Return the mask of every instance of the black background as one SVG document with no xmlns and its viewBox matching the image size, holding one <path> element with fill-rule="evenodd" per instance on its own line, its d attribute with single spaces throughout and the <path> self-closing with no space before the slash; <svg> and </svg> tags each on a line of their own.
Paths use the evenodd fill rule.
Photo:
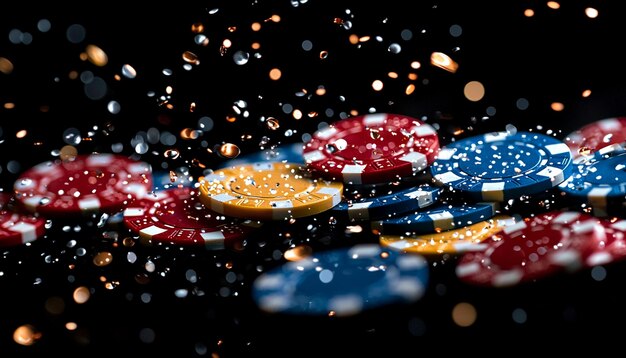
<svg viewBox="0 0 626 358">
<path fill-rule="evenodd" d="M 556 10 L 534 1 L 417 2 L 309 1 L 296 6 L 286 1 L 151 4 L 144 7 L 112 2 L 66 6 L 10 4 L 0 11 L 0 55 L 15 64 L 12 74 L 0 74 L 0 104 L 15 103 L 15 109 L 0 108 L 2 188 L 9 190 L 20 172 L 42 161 L 52 159 L 51 151 L 64 146 L 63 131 L 71 127 L 95 133 L 90 141 L 83 140 L 76 148 L 82 153 L 110 150 L 113 143 L 124 143 L 123 153 L 148 161 L 157 169 L 186 165 L 196 175 L 202 172 L 199 162 L 210 169 L 226 159 L 205 150 L 225 142 L 236 143 L 244 153 L 255 152 L 264 135 L 270 145 L 300 141 L 303 133 L 312 133 L 321 122 L 331 122 L 352 113 L 383 112 L 406 113 L 438 126 L 442 145 L 454 138 L 502 129 L 509 123 L 521 130 L 552 131 L 559 138 L 593 120 L 623 115 L 626 73 L 621 63 L 621 48 L 625 32 L 618 1 L 564 3 Z M 426 297 L 415 305 L 377 309 L 349 319 L 274 316 L 257 312 L 247 292 L 260 267 L 272 267 L 280 261 L 271 255 L 303 241 L 318 249 L 375 240 L 367 234 L 346 236 L 341 227 L 327 225 L 322 217 L 301 220 L 294 224 L 272 223 L 260 238 L 242 252 L 221 253 L 121 245 L 121 239 L 129 234 L 120 229 L 116 240 L 94 225 L 96 220 L 54 222 L 47 237 L 28 246 L 6 249 L 0 259 L 2 306 L 0 310 L 0 352 L 41 355 L 51 353 L 83 354 L 176 352 L 176 356 L 263 356 L 338 355 L 336 344 L 361 356 L 374 356 L 375 349 L 389 352 L 385 356 L 409 356 L 449 350 L 478 352 L 499 342 L 512 344 L 515 349 L 534 351 L 529 341 L 554 339 L 564 348 L 587 343 L 565 337 L 589 337 L 623 321 L 623 264 L 607 265 L 607 279 L 597 283 L 587 271 L 550 278 L 508 289 L 482 289 L 461 284 L 453 277 L 454 258 L 435 258 Z M 174 148 L 182 153 L 177 160 L 163 158 L 166 145 L 153 144 L 147 154 L 134 154 L 130 139 L 151 127 L 177 134 L 184 128 L 195 128 L 200 117 L 210 116 L 216 125 L 195 140 L 178 140 Z M 68 78 L 69 71 L 90 71 L 108 83 L 108 92 L 100 101 L 86 98 L 81 81 Z M 473 326 L 461 329 L 451 321 L 450 310 L 459 302 L 471 302 L 479 313 Z M 34 346 L 20 347 L 12 341 L 12 330 L 23 324 L 32 324 L 43 336 Z M 109 63 L 101 68 L 79 58 L 88 43 L 97 45 L 108 53 Z M 432 51 L 443 51 L 460 64 L 454 75 L 428 64 Z M 240 67 L 231 60 L 235 50 L 249 49 L 252 42 L 260 42 L 262 57 Z M 476 103 L 463 97 L 463 86 L 474 79 L 485 84 L 486 96 Z M 66 40 L 65 31 L 71 24 L 81 24 L 86 29 L 86 39 L 77 45 Z M 82 306 L 73 302 L 70 294 L 81 284 L 92 289 L 92 298 Z M 203 47 L 194 44 L 191 24 L 202 23 L 210 45 Z M 233 102 L 246 100 L 250 115 L 229 123 L 224 118 L 234 115 Z M 7 35 L 13 28 L 34 35 L 30 45 L 11 43 Z M 280 108 L 286 103 L 307 113 L 318 112 L 318 117 L 295 120 Z M 114 262 L 107 267 L 95 267 L 90 260 L 100 251 L 113 252 Z M 196 52 L 201 62 L 190 71 L 183 70 L 183 51 Z M 164 95 L 166 85 L 174 88 L 170 110 L 147 92 Z M 113 80 L 127 62 L 139 72 L 136 79 Z M 62 313 L 51 313 L 45 306 L 51 297 L 66 302 Z M 523 324 L 512 322 L 511 311 L 522 307 L 530 318 Z M 258 118 L 271 116 L 280 120 L 281 128 L 272 132 Z M 358 48 L 347 41 L 351 33 L 373 38 Z M 297 97 L 304 88 L 311 93 L 322 84 L 328 90 L 325 96 Z M 38 32 L 36 22 L 46 18 L 53 24 L 49 33 Z M 280 81 L 269 81 L 267 72 L 276 66 L 284 72 Z M 115 99 L 123 108 L 119 114 L 108 113 L 105 105 Z M 234 46 L 222 56 L 218 48 L 224 38 L 232 39 Z M 586 5 L 599 9 L 599 17 L 591 20 L 584 15 Z M 370 86 L 373 79 L 384 79 L 385 89 L 376 93 Z M 234 284 L 224 280 L 230 266 L 240 275 Z M 113 290 L 105 289 L 101 277 L 120 283 Z M 353 22 L 349 31 L 334 22 L 335 17 Z M 181 287 L 191 292 L 182 300 L 172 293 Z M 392 55 L 386 48 L 396 41 L 403 49 Z M 63 327 L 67 321 L 78 322 L 79 330 L 69 331 Z M 310 52 L 301 49 L 302 40 L 311 40 L 314 47 Z M 460 25 L 462 36 L 450 36 L 451 25 Z M 410 28 L 413 39 L 401 40 L 400 31 Z M 403 94 L 408 82 L 417 85 L 413 95 Z M 552 101 L 565 104 L 560 113 L 549 108 Z M 139 257 L 133 264 L 124 259 L 130 250 Z M 250 31 L 251 22 L 263 23 L 260 33 Z M 154 332 L 154 340 L 141 340 L 141 332 Z M 146 272 L 144 263 L 155 262 L 157 271 Z M 280 23 L 264 22 L 275 13 L 281 16 Z M 516 101 L 527 99 L 528 109 L 517 109 Z M 195 283 L 185 279 L 191 270 L 198 275 Z M 311 223 L 321 228 L 313 234 L 305 229 Z M 526 8 L 535 10 L 534 18 L 523 17 Z M 390 81 L 387 72 L 396 71 L 401 78 Z M 29 132 L 23 139 L 14 136 L 21 128 Z M 419 61 L 423 67 L 411 71 L 410 62 Z M 298 131 L 291 137 L 282 136 L 287 128 Z M 419 74 L 416 82 L 406 79 L 410 72 Z M 581 97 L 584 89 L 592 89 L 591 97 Z M 321 50 L 329 51 L 326 60 L 318 57 Z M 226 286 L 230 294 L 223 298 L 219 292 Z M 86 248 L 86 255 L 76 255 L 78 247 Z M 147 293 L 152 298 L 147 304 L 140 298 Z M 166 68 L 174 72 L 170 77 L 161 72 Z"/>
</svg>

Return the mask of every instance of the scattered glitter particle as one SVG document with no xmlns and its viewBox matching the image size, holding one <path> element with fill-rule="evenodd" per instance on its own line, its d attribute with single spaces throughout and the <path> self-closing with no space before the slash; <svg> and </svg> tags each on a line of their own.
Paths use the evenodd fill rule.
<svg viewBox="0 0 626 358">
<path fill-rule="evenodd" d="M 93 259 L 93 262 L 95 266 L 101 267 L 109 265 L 112 261 L 113 259 L 113 255 L 109 252 L 104 251 L 106 252 L 100 252 L 95 255 Z"/>
<path fill-rule="evenodd" d="M 554 1 L 549 1 L 545 4 L 551 9 L 553 9 L 555 10 L 560 8 L 560 4 L 558 2 Z"/>
<path fill-rule="evenodd" d="M 135 68 L 128 64 L 124 64 L 122 67 L 122 75 L 127 78 L 132 79 L 133 79 L 136 77 L 137 73 L 135 69 Z"/>
<path fill-rule="evenodd" d="M 382 81 L 380 80 L 376 80 L 372 82 L 372 88 L 376 91 L 381 91 L 383 89 L 384 85 Z"/>
<path fill-rule="evenodd" d="M 4 74 L 9 74 L 13 71 L 14 67 L 13 63 L 8 59 L 4 57 L 0 57 L 0 72 Z"/>
<path fill-rule="evenodd" d="M 458 68 L 458 64 L 454 61 L 447 55 L 441 52 L 433 52 L 430 59 L 433 66 L 440 68 L 452 73 L 456 72 Z"/>
<path fill-rule="evenodd" d="M 204 32 L 205 29 L 203 24 L 198 22 L 199 23 L 196 23 L 192 24 L 191 29 L 192 32 L 195 33 L 200 33 Z"/>
<path fill-rule="evenodd" d="M 73 293 L 73 297 L 74 301 L 78 304 L 82 304 L 87 302 L 89 299 L 91 294 L 88 288 L 84 286 L 79 286 L 81 287 L 76 288 Z"/>
<path fill-rule="evenodd" d="M 62 147 L 59 152 L 59 156 L 62 161 L 71 161 L 75 159 L 78 154 L 78 150 L 73 146 L 69 145 L 65 145 L 67 146 Z"/>
<path fill-rule="evenodd" d="M 13 334 L 13 340 L 18 344 L 25 346 L 30 346 L 36 343 L 43 335 L 35 329 L 35 327 L 29 324 L 25 324 L 16 328 Z"/>
<path fill-rule="evenodd" d="M 279 121 L 273 117 L 269 117 L 266 122 L 267 125 L 269 129 L 273 130 L 277 130 L 280 126 Z"/>
<path fill-rule="evenodd" d="M 86 47 L 86 52 L 88 60 L 95 65 L 101 67 L 105 66 L 108 62 L 108 55 L 99 47 L 95 45 L 91 44 Z"/>
<path fill-rule="evenodd" d="M 590 18 L 594 19 L 598 17 L 599 13 L 599 11 L 598 10 L 594 8 L 589 7 L 585 9 L 585 15 Z"/>
<path fill-rule="evenodd" d="M 563 111 L 565 106 L 564 105 L 563 103 L 559 102 L 555 102 L 551 103 L 550 107 L 553 111 L 558 112 Z"/>
<path fill-rule="evenodd" d="M 464 94 L 467 99 L 474 102 L 480 101 L 484 97 L 485 93 L 485 89 L 482 83 L 478 81 L 470 81 L 465 85 L 464 90 Z"/>
<path fill-rule="evenodd" d="M 198 56 L 194 53 L 190 51 L 184 51 L 182 55 L 183 60 L 191 64 L 198 65 L 200 62 Z"/>
<path fill-rule="evenodd" d="M 229 159 L 235 158 L 240 154 L 240 150 L 238 146 L 234 144 L 230 143 L 225 143 L 220 146 L 219 153 L 222 156 Z"/>
<path fill-rule="evenodd" d="M 269 75 L 270 79 L 274 80 L 278 80 L 281 78 L 282 74 L 281 70 L 277 68 L 274 68 L 270 70 Z"/>
<path fill-rule="evenodd" d="M 311 255 L 313 251 L 311 247 L 306 245 L 300 245 L 288 250 L 284 252 L 284 258 L 290 261 L 298 261 L 306 257 Z"/>
<path fill-rule="evenodd" d="M 455 305 L 452 311 L 452 318 L 455 324 L 461 327 L 468 327 L 474 324 L 477 318 L 477 312 L 475 308 L 471 303 L 462 302 Z"/>
</svg>

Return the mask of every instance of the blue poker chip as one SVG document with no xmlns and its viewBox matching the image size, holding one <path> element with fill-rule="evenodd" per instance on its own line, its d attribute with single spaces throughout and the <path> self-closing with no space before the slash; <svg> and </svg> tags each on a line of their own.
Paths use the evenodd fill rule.
<svg viewBox="0 0 626 358">
<path fill-rule="evenodd" d="M 162 170 L 153 172 L 153 185 L 152 190 L 157 191 L 166 190 L 170 188 L 181 187 L 193 187 L 195 183 L 193 176 L 191 176 L 188 167 L 181 167 L 170 171 Z"/>
<path fill-rule="evenodd" d="M 224 162 L 218 167 L 221 168 L 251 164 L 258 162 L 276 162 L 304 164 L 303 151 L 303 143 L 293 143 L 289 144 L 279 145 L 272 149 L 265 150 L 245 155 Z"/>
<path fill-rule="evenodd" d="M 513 134 L 505 132 L 497 132 L 463 139 L 445 146 L 440 150 L 435 161 L 430 167 L 435 183 L 447 186 L 452 190 L 464 193 L 477 200 L 502 202 L 522 196 L 536 194 L 556 186 L 564 181 L 573 171 L 572 156 L 568 146 L 560 140 L 540 133 L 520 132 Z"/>
<path fill-rule="evenodd" d="M 408 236 L 409 235 L 427 234 L 460 228 L 490 219 L 499 211 L 499 205 L 495 202 L 477 202 L 479 203 L 457 204 L 438 204 L 428 208 L 428 210 L 421 210 L 407 215 L 376 221 L 372 221 L 371 225 L 372 229 L 383 233 L 387 235 L 391 234 Z"/>
<path fill-rule="evenodd" d="M 574 173 L 557 187 L 573 201 L 590 206 L 595 216 L 605 216 L 611 213 L 624 209 L 626 202 L 626 148 L 619 144 L 613 144 L 597 151 L 591 156 L 578 158 L 574 167 Z"/>
<path fill-rule="evenodd" d="M 429 273 L 427 261 L 421 255 L 408 255 L 386 249 L 376 244 L 361 244 L 348 248 L 334 249 L 317 253 L 298 261 L 288 262 L 262 274 L 254 280 L 252 287 L 252 297 L 261 310 L 272 313 L 282 313 L 299 315 L 344 316 L 351 316 L 367 310 L 392 304 L 412 303 L 420 299 L 426 291 Z"/>
<path fill-rule="evenodd" d="M 436 202 L 441 188 L 431 186 L 427 184 L 422 185 L 392 190 L 388 190 L 385 194 L 379 196 L 367 197 L 363 197 L 356 199 L 349 199 L 345 198 L 337 205 L 330 210 L 331 215 L 339 219 L 348 220 L 352 222 L 357 221 L 372 220 L 392 217 L 429 206 Z"/>
</svg>

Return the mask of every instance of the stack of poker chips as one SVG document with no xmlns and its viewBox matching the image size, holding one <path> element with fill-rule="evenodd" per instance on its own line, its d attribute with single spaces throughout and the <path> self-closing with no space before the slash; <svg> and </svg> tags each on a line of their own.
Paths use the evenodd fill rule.
<svg viewBox="0 0 626 358">
<path fill-rule="evenodd" d="M 370 227 L 378 242 L 326 250 L 283 264 L 256 277 L 252 289 L 253 298 L 264 311 L 319 315 L 354 315 L 366 309 L 399 302 L 415 302 L 425 294 L 428 284 L 429 258 L 447 255 L 458 259 L 455 273 L 464 283 L 491 286 L 509 286 L 531 281 L 560 272 L 608 263 L 626 258 L 626 221 L 609 215 L 622 212 L 626 199 L 626 178 L 622 175 L 626 157 L 626 149 L 620 144 L 626 137 L 626 121 L 620 118 L 601 120 L 569 135 L 564 141 L 544 134 L 529 132 L 497 132 L 471 136 L 441 146 L 436 129 L 423 121 L 400 114 L 377 113 L 342 119 L 314 133 L 308 143 L 296 143 L 234 159 L 194 181 L 190 176 L 152 173 L 149 164 L 107 153 L 80 156 L 72 160 L 41 163 L 22 174 L 15 183 L 15 203 L 21 214 L 3 208 L 0 218 L 10 225 L 11 240 L 0 241 L 15 246 L 42 236 L 45 218 L 61 218 L 100 214 L 121 216 L 121 222 L 147 244 L 168 244 L 213 250 L 240 249 L 242 239 L 256 235 L 265 221 L 278 223 L 325 214 L 343 224 Z M 556 209 L 544 205 L 542 211 L 519 212 L 512 203 L 556 194 L 565 196 L 573 206 Z"/>
</svg>

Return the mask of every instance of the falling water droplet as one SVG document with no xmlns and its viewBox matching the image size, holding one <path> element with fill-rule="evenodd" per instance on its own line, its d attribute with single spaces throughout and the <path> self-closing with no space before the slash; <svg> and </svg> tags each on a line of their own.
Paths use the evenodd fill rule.
<svg viewBox="0 0 626 358">
<path fill-rule="evenodd" d="M 220 146 L 219 152 L 223 157 L 228 158 L 230 159 L 235 158 L 240 154 L 240 150 L 238 146 L 234 144 L 230 143 L 225 143 Z"/>
<path fill-rule="evenodd" d="M 517 129 L 514 125 L 510 124 L 507 124 L 505 127 L 505 129 L 508 135 L 515 135 L 517 133 Z"/>
<path fill-rule="evenodd" d="M 233 59 L 236 64 L 239 65 L 244 65 L 248 63 L 250 57 L 249 53 L 242 51 L 236 51 L 233 55 Z"/>
<path fill-rule="evenodd" d="M 200 62 L 198 56 L 194 53 L 190 51 L 185 51 L 182 56 L 183 60 L 187 62 L 188 63 L 198 65 Z"/>
<path fill-rule="evenodd" d="M 130 65 L 128 64 L 124 64 L 121 71 L 123 76 L 130 79 L 134 79 L 136 77 L 137 73 L 135 69 Z"/>
<path fill-rule="evenodd" d="M 269 117 L 266 122 L 269 129 L 276 130 L 280 127 L 279 121 L 275 118 L 273 117 Z"/>
</svg>

